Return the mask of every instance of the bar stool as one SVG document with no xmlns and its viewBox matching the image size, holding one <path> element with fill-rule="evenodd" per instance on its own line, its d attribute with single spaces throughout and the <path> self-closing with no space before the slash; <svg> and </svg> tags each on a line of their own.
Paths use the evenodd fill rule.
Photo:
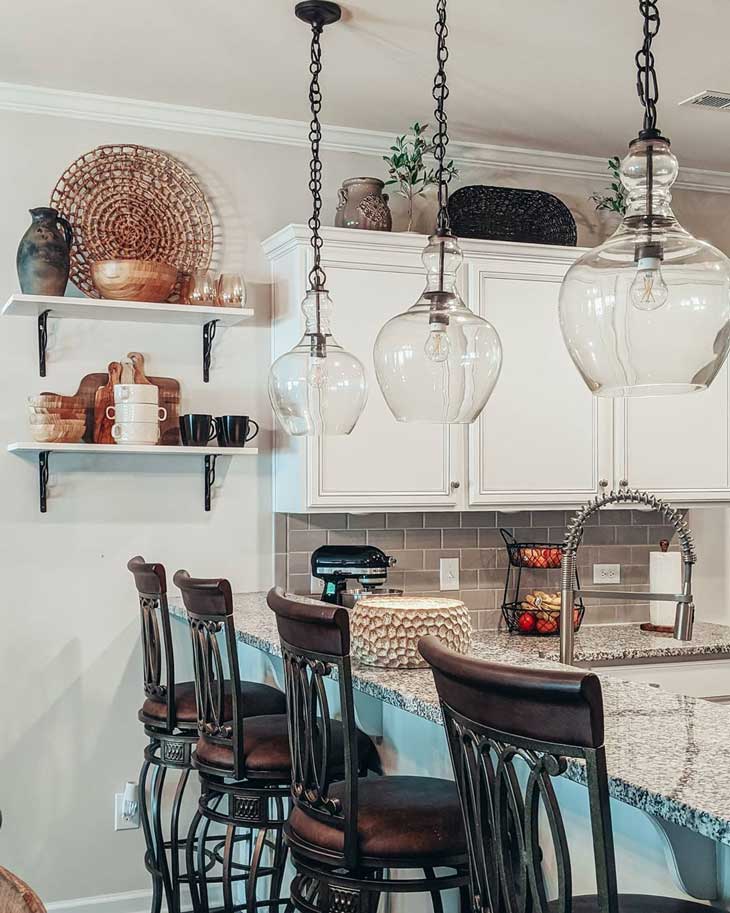
<svg viewBox="0 0 730 913">
<path fill-rule="evenodd" d="M 195 909 L 209 913 L 209 878 L 202 849 L 211 823 L 216 822 L 226 827 L 221 879 L 225 913 L 242 909 L 250 913 L 262 905 L 270 910 L 290 903 L 281 893 L 287 854 L 282 832 L 288 810 L 292 765 L 287 714 L 246 715 L 246 695 L 239 689 L 239 663 L 233 617 L 233 603 L 230 583 L 223 579 L 194 579 L 185 571 L 178 571 L 173 578 L 183 595 L 191 631 L 199 715 L 199 737 L 193 755 L 193 764 L 199 773 L 202 787 L 198 810 L 191 826 L 188 842 L 188 871 L 194 871 L 194 840 L 198 840 L 194 899 Z M 332 780 L 342 776 L 348 744 L 343 739 L 343 725 L 335 724 L 330 731 L 331 764 L 319 774 Z M 380 766 L 373 743 L 360 731 L 357 736 L 363 772 Z M 235 845 L 248 841 L 249 854 L 247 862 L 234 862 Z M 245 881 L 245 903 L 234 904 L 233 888 L 236 881 Z M 224 688 L 231 681 L 231 714 L 227 714 L 220 699 Z M 268 898 L 259 899 L 261 880 L 270 876 Z M 222 635 L 227 664 L 224 661 L 217 635 Z M 263 863 L 265 850 L 269 855 L 268 865 Z"/>
<path fill-rule="evenodd" d="M 381 893 L 430 893 L 434 913 L 442 913 L 442 890 L 460 888 L 462 911 L 468 911 L 468 867 L 467 848 L 456 786 L 452 781 L 433 778 L 403 776 L 361 777 L 355 726 L 350 658 L 349 616 L 346 610 L 336 605 L 287 598 L 279 587 L 268 593 L 268 604 L 276 614 L 283 655 L 293 762 L 292 811 L 283 831 L 297 872 L 290 891 L 296 909 L 308 913 L 358 913 L 376 908 Z M 344 781 L 335 783 L 324 773 L 334 741 L 325 688 L 327 679 L 338 683 L 345 751 Z M 423 871 L 423 877 L 391 877 L 390 869 Z M 448 869 L 437 875 L 435 869 Z"/>
<path fill-rule="evenodd" d="M 539 670 L 486 662 L 453 652 L 432 635 L 420 640 L 419 649 L 432 668 L 441 706 L 468 837 L 474 913 L 491 913 L 496 910 L 573 911 L 577 913 L 710 913 L 718 908 L 674 897 L 618 894 L 604 742 L 604 717 L 600 680 L 592 672 Z M 598 894 L 573 896 L 570 854 L 559 803 L 551 780 L 565 772 L 570 758 L 585 762 Z M 543 858 L 556 860 L 558 898 L 550 901 L 542 863 Z M 538 819 L 544 817 L 547 828 L 538 828 Z"/>
<path fill-rule="evenodd" d="M 144 691 L 145 700 L 138 714 L 149 739 L 139 777 L 140 816 L 146 844 L 145 863 L 153 882 L 152 913 L 159 913 L 164 895 L 169 913 L 179 913 L 181 884 L 190 882 L 187 872 L 181 869 L 181 855 L 185 852 L 187 827 L 180 827 L 181 806 L 192 768 L 191 751 L 197 739 L 197 714 L 194 682 L 177 682 L 167 597 L 165 568 L 160 563 L 148 563 L 139 555 L 129 561 L 127 566 L 134 577 L 140 604 Z M 285 695 L 276 688 L 258 683 L 241 683 L 253 713 L 282 713 L 285 708 Z M 163 793 L 168 770 L 179 774 L 170 813 L 169 828 L 163 825 Z M 223 699 L 230 714 L 231 694 L 227 692 Z M 213 864 L 208 850 L 208 865 Z"/>
</svg>

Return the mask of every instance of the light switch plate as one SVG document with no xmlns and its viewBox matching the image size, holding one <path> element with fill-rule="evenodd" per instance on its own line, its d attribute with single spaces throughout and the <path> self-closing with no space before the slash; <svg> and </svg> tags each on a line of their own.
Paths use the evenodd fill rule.
<svg viewBox="0 0 730 913">
<path fill-rule="evenodd" d="M 593 580 L 594 584 L 616 584 L 620 583 L 620 564 L 593 564 Z"/>
<path fill-rule="evenodd" d="M 459 558 L 440 558 L 440 591 L 459 590 Z"/>
</svg>

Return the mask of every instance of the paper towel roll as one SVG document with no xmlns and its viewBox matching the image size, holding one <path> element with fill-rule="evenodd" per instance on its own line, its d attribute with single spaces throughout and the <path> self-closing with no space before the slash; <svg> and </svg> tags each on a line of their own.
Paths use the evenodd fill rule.
<svg viewBox="0 0 730 913">
<path fill-rule="evenodd" d="M 650 552 L 650 589 L 651 593 L 679 594 L 682 590 L 682 556 L 680 552 Z M 669 602 L 652 602 L 650 604 L 650 619 L 652 624 L 660 626 L 673 626 L 675 620 L 676 604 Z"/>
</svg>

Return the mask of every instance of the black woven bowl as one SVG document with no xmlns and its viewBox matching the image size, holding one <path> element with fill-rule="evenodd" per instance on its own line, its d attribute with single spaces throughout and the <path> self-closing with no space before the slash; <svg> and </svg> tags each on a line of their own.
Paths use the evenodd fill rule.
<svg viewBox="0 0 730 913">
<path fill-rule="evenodd" d="M 540 191 L 478 185 L 461 187 L 450 196 L 448 207 L 452 230 L 457 237 L 569 246 L 576 246 L 577 236 L 575 220 L 566 205 L 552 194 Z"/>
</svg>

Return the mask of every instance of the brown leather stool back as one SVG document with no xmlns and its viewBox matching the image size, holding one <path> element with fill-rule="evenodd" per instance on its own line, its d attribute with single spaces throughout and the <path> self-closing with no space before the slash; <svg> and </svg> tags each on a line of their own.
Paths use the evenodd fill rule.
<svg viewBox="0 0 730 913">
<path fill-rule="evenodd" d="M 243 745 L 243 707 L 238 656 L 233 618 L 233 603 L 230 583 L 224 579 L 194 579 L 184 570 L 178 570 L 174 576 L 174 582 L 181 591 L 188 616 L 192 642 L 199 735 L 208 742 L 231 749 L 233 753 L 233 769 L 219 770 L 197 763 L 200 769 L 241 780 L 245 774 L 245 761 Z M 227 664 L 224 664 L 218 637 L 219 633 L 223 634 Z M 230 692 L 230 708 L 226 714 L 226 692 Z"/>
<path fill-rule="evenodd" d="M 486 662 L 451 651 L 434 636 L 421 639 L 419 649 L 432 668 L 441 706 L 467 833 L 477 910 L 504 910 L 509 913 L 532 908 L 538 913 L 548 913 L 548 903 L 542 861 L 555 855 L 559 894 L 551 913 L 567 913 L 571 910 L 572 880 L 569 850 L 559 803 L 551 781 L 570 765 L 585 762 L 600 913 L 618 913 L 615 864 L 605 756 L 602 693 L 599 679 L 592 672 L 539 670 Z M 552 849 L 543 846 L 537 820 L 543 810 Z"/>
<path fill-rule="evenodd" d="M 5 868 L 0 867 L 0 912 L 5 913 L 46 913 L 46 908 L 37 895 L 27 884 Z"/>
<path fill-rule="evenodd" d="M 140 603 L 143 662 L 144 691 L 146 698 L 166 702 L 166 719 L 164 725 L 166 730 L 172 731 L 176 725 L 174 657 L 167 598 L 166 577 L 164 565 L 156 563 L 148 563 L 139 555 L 129 561 L 127 566 L 134 577 Z M 161 721 L 150 720 L 148 724 L 159 726 Z"/>
<path fill-rule="evenodd" d="M 284 665 L 292 763 L 292 797 L 295 804 L 305 813 L 315 819 L 337 827 L 345 833 L 341 864 L 354 868 L 358 859 L 357 835 L 358 783 L 359 763 L 351 677 L 349 617 L 347 611 L 339 606 L 313 601 L 306 602 L 287 598 L 279 587 L 270 590 L 267 598 L 269 607 L 275 612 L 281 642 Z M 333 756 L 330 712 L 324 682 L 336 676 L 338 681 L 344 744 L 344 771 L 341 757 Z M 329 772 L 337 768 L 344 774 L 339 778 L 345 785 L 341 800 L 329 797 Z"/>
</svg>

